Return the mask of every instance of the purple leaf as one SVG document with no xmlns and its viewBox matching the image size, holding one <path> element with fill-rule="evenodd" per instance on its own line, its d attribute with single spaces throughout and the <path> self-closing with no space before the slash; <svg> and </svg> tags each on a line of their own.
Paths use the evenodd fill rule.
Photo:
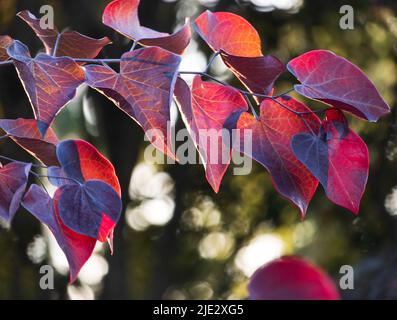
<svg viewBox="0 0 397 320">
<path fill-rule="evenodd" d="M 56 208 L 56 204 L 57 200 L 54 201 L 48 194 L 37 185 L 32 185 L 26 194 L 22 203 L 23 207 L 33 215 L 42 223 L 48 227 L 54 236 L 59 246 L 65 254 L 69 264 L 70 270 L 70 282 L 74 282 L 76 279 L 79 272 L 92 253 L 96 243 L 96 239 L 79 234 L 66 227 L 59 218 Z"/>
<path fill-rule="evenodd" d="M 69 228 L 78 233 L 83 234 L 96 239 L 107 237 L 118 221 L 120 217 L 122 206 L 120 197 L 110 185 L 99 180 L 91 180 L 80 184 L 70 184 L 60 187 L 60 196 L 58 206 L 60 216 L 64 224 Z"/>
<path fill-rule="evenodd" d="M 28 95 L 34 111 L 35 117 L 38 121 L 38 128 L 43 137 L 59 111 L 75 96 L 77 87 L 84 82 L 84 72 L 82 68 L 70 58 L 66 57 L 54 57 L 44 54 L 39 54 L 36 58 L 31 58 L 28 48 L 19 41 L 14 41 L 12 45 L 8 48 L 8 53 L 13 60 L 21 80 Z"/>
<path fill-rule="evenodd" d="M 343 113 L 337 110 L 328 110 L 321 130 L 315 129 L 316 134 L 310 133 L 302 133 L 295 136 L 292 141 L 292 147 L 296 156 L 310 171 L 319 181 L 323 186 L 327 196 L 330 200 L 339 205 L 350 210 L 355 214 L 358 214 L 361 199 L 364 192 L 368 177 L 369 163 L 369 158 L 367 146 L 358 135 L 346 127 L 347 123 Z"/>
<path fill-rule="evenodd" d="M 373 84 L 367 77 L 362 70 L 344 58 L 325 50 L 315 50 L 306 53 L 294 59 L 289 62 L 287 68 L 301 83 L 301 85 L 295 85 L 295 90 L 306 97 L 322 101 L 334 107 L 343 109 L 369 121 L 376 121 L 382 116 L 389 113 L 390 109 Z"/>
<path fill-rule="evenodd" d="M 257 57 L 244 57 L 234 56 L 222 51 L 221 54 L 222 59 L 229 68 L 236 76 L 247 88 L 251 92 L 261 94 L 268 94 L 272 91 L 274 84 L 277 79 L 285 70 L 285 66 L 280 60 L 275 57 L 270 55 Z M 262 98 L 258 97 L 255 99 L 259 102 L 263 100 Z"/>
<path fill-rule="evenodd" d="M 168 124 L 170 120 L 170 107 L 172 100 L 175 83 L 181 58 L 174 54 L 158 47 L 150 47 L 123 54 L 119 74 L 109 67 L 96 65 L 92 65 L 86 66 L 86 83 L 100 92 L 109 98 L 122 110 L 137 122 L 143 129 L 149 138 L 151 143 L 158 149 L 173 159 L 175 159 L 175 155 L 170 146 L 171 139 Z"/>
<path fill-rule="evenodd" d="M 4 219 L 8 225 L 10 224 L 14 216 L 20 205 L 23 195 L 25 191 L 28 180 L 30 170 L 32 165 L 30 164 L 18 162 L 14 162 L 6 165 L 0 168 L 0 217 Z"/>
</svg>

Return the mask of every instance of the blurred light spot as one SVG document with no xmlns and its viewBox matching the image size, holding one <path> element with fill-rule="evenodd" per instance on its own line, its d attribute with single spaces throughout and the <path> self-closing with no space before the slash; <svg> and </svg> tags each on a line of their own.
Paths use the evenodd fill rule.
<svg viewBox="0 0 397 320">
<path fill-rule="evenodd" d="M 104 257 L 97 254 L 93 254 L 83 267 L 80 272 L 78 278 L 79 276 L 80 281 L 87 285 L 93 286 L 100 284 L 103 278 L 108 272 L 109 269 L 108 264 Z"/>
<path fill-rule="evenodd" d="M 215 6 L 218 2 L 218 0 L 198 0 L 198 2 L 202 5 L 207 7 L 211 7 Z"/>
<path fill-rule="evenodd" d="M 86 285 L 80 286 L 69 285 L 67 288 L 67 293 L 70 300 L 94 300 L 95 296 L 93 291 L 90 287 Z"/>
<path fill-rule="evenodd" d="M 240 269 L 248 278 L 260 267 L 266 263 L 279 257 L 283 254 L 284 248 L 284 242 L 279 236 L 275 235 L 267 234 L 257 236 L 252 239 L 248 245 L 240 249 L 237 254 L 235 259 L 235 263 L 238 269 Z"/>
<path fill-rule="evenodd" d="M 87 97 L 87 95 L 84 95 L 83 100 L 82 107 L 83 105 L 83 114 L 85 121 L 85 126 L 88 132 L 93 136 L 97 137 L 99 136 L 97 116 L 95 112 L 95 108 L 92 102 L 92 98 Z"/>
<path fill-rule="evenodd" d="M 31 243 L 30 242 L 27 248 L 27 254 L 29 258 L 33 263 L 38 264 L 42 262 L 45 258 L 46 256 L 46 252 L 47 248 L 45 240 L 43 236 L 36 236 Z"/>
<path fill-rule="evenodd" d="M 186 300 L 186 294 L 181 290 L 173 288 L 169 288 L 165 293 L 163 298 L 166 300 Z"/>
<path fill-rule="evenodd" d="M 169 197 L 162 197 L 164 198 L 159 198 L 151 200 L 145 200 L 140 206 L 141 214 L 145 219 L 150 224 L 158 226 L 162 226 L 168 223 L 172 218 L 175 207 L 174 201 Z"/>
<path fill-rule="evenodd" d="M 169 174 L 164 172 L 160 172 L 156 173 L 154 166 L 150 164 L 144 163 L 139 163 L 134 169 L 131 178 L 130 183 L 129 192 L 131 199 L 137 200 L 141 200 L 147 198 L 154 198 L 163 196 L 169 194 L 173 191 L 174 187 L 174 183 L 172 179 Z"/>
<path fill-rule="evenodd" d="M 283 10 L 289 10 L 287 11 L 295 10 L 299 9 L 303 4 L 303 0 L 250 0 L 252 4 L 256 6 L 259 11 L 268 11 L 276 9 Z"/>
<path fill-rule="evenodd" d="M 311 221 L 307 220 L 296 225 L 293 232 L 293 239 L 295 247 L 300 248 L 301 248 L 309 244 L 313 241 L 314 236 L 316 232 L 316 228 L 315 224 Z"/>
<path fill-rule="evenodd" d="M 205 282 L 200 282 L 193 284 L 189 290 L 192 299 L 197 300 L 208 300 L 212 298 L 214 293 L 209 283 Z"/>
<path fill-rule="evenodd" d="M 175 207 L 174 201 L 168 196 L 163 196 L 165 197 L 152 199 L 144 200 L 139 206 L 127 211 L 127 222 L 130 227 L 138 231 L 142 231 L 146 229 L 150 225 L 159 226 L 163 226 L 167 224 L 172 218 Z"/>
<path fill-rule="evenodd" d="M 200 241 L 199 246 L 199 252 L 201 257 L 205 259 L 209 259 L 222 260 L 227 259 L 230 255 L 234 247 L 234 239 L 229 233 L 214 232 L 207 235 Z"/>
<path fill-rule="evenodd" d="M 202 70 L 206 68 L 207 63 L 207 59 L 204 53 L 201 51 L 199 49 L 198 43 L 194 40 L 192 40 L 189 46 L 182 57 L 182 61 L 180 65 L 180 71 L 197 71 L 201 72 Z M 190 83 L 191 83 L 195 75 L 182 75 L 183 79 Z"/>
<path fill-rule="evenodd" d="M 134 208 L 131 206 L 129 206 L 126 211 L 126 221 L 129 227 L 137 231 L 143 231 L 147 229 L 150 225 L 146 220 L 141 214 L 139 207 Z"/>
<path fill-rule="evenodd" d="M 389 214 L 393 216 L 397 216 L 397 187 L 395 187 L 391 190 L 393 191 L 388 195 L 387 196 L 385 200 L 385 207 Z"/>
<path fill-rule="evenodd" d="M 204 198 L 197 207 L 190 208 L 189 210 L 185 211 L 182 218 L 185 225 L 189 227 L 193 227 L 194 229 L 207 228 L 215 227 L 221 223 L 221 213 L 216 207 L 211 198 Z"/>
<path fill-rule="evenodd" d="M 164 172 L 156 172 L 156 168 L 152 165 L 147 163 L 140 163 L 134 168 L 130 182 L 129 192 L 131 200 L 138 200 L 142 201 L 139 205 L 134 207 L 131 205 L 127 208 L 126 219 L 128 225 L 133 229 L 137 231 L 145 231 L 150 225 L 163 226 L 172 219 L 175 207 L 175 203 L 172 196 L 174 188 L 174 181 L 168 173 Z"/>
</svg>

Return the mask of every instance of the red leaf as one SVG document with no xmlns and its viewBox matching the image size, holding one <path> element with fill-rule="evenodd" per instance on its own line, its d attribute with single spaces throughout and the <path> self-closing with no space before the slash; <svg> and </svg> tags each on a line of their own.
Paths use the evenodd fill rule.
<svg viewBox="0 0 397 320">
<path fill-rule="evenodd" d="M 29 173 L 31 168 L 31 164 L 17 162 L 13 162 L 6 165 L 0 168 L 0 218 L 3 218 L 7 224 L 10 224 L 14 216 L 20 205 L 21 200 L 27 184 L 28 180 Z"/>
<path fill-rule="evenodd" d="M 201 157 L 205 168 L 207 179 L 215 192 L 218 192 L 221 181 L 230 163 L 231 157 L 231 150 L 230 143 L 224 145 L 222 131 L 225 127 L 226 122 L 230 117 L 234 113 L 246 111 L 248 107 L 244 97 L 235 89 L 221 85 L 209 82 L 203 82 L 198 75 L 194 79 L 191 94 L 188 86 L 182 79 L 178 78 L 175 93 L 183 119 Z"/>
<path fill-rule="evenodd" d="M 141 26 L 138 17 L 138 8 L 141 0 L 114 0 L 105 9 L 103 15 L 103 23 L 108 26 L 129 38 L 136 41 L 145 46 L 158 46 L 168 50 L 177 54 L 182 54 L 189 43 L 191 38 L 191 31 L 189 22 L 177 32 L 171 35 L 167 33 L 163 33 Z"/>
<path fill-rule="evenodd" d="M 295 85 L 295 90 L 306 97 L 322 101 L 337 108 L 343 109 L 352 113 L 359 117 L 372 121 L 376 121 L 382 116 L 389 113 L 389 107 L 380 95 L 373 84 L 359 68 L 344 58 L 325 50 L 315 50 L 304 54 L 290 61 L 288 65 L 288 69 L 301 83 L 301 85 Z"/>
<path fill-rule="evenodd" d="M 96 239 L 83 235 L 77 233 L 66 227 L 61 220 L 57 209 L 57 205 L 59 194 L 55 193 L 54 201 L 46 192 L 36 185 L 32 185 L 26 194 L 22 203 L 23 207 L 49 228 L 63 252 L 64 252 L 69 264 L 70 270 L 70 283 L 74 282 L 77 278 L 79 272 L 91 255 L 95 247 Z"/>
<path fill-rule="evenodd" d="M 226 12 L 214 12 L 206 11 L 199 16 L 195 21 L 195 26 L 196 30 L 209 46 L 216 52 L 222 50 L 231 55 L 243 57 L 257 57 L 262 55 L 261 48 L 261 40 L 256 30 L 250 23 L 240 16 Z"/>
<path fill-rule="evenodd" d="M 58 189 L 59 195 L 58 210 L 63 223 L 69 228 L 78 233 L 97 239 L 102 242 L 106 241 L 108 237 L 112 232 L 120 217 L 122 206 L 120 197 L 110 185 L 99 180 L 90 180 L 83 183 L 78 183 L 66 184 Z"/>
<path fill-rule="evenodd" d="M 0 62 L 5 61 L 9 59 L 9 55 L 7 53 L 7 48 L 12 44 L 13 40 L 11 37 L 7 36 L 0 36 Z"/>
<path fill-rule="evenodd" d="M 322 270 L 316 266 L 304 260 L 297 257 L 283 257 L 267 264 L 262 267 L 254 274 L 250 280 L 248 287 L 250 299 L 255 300 L 339 300 L 340 296 L 331 278 Z"/>
<path fill-rule="evenodd" d="M 285 71 L 283 63 L 273 56 L 263 56 L 261 50 L 261 41 L 257 32 L 251 24 L 241 17 L 231 13 L 223 12 L 214 12 L 206 11 L 199 16 L 195 22 L 197 31 L 200 35 L 215 52 L 219 51 L 223 60 L 226 65 L 247 88 L 252 92 L 262 94 L 269 94 L 273 88 L 274 83 L 281 73 Z M 263 101 L 261 98 L 256 98 L 257 102 Z"/>
<path fill-rule="evenodd" d="M 2 119 L 0 122 L 0 128 L 6 132 L 14 141 L 47 166 L 59 165 L 56 155 L 56 145 L 59 141 L 51 128 L 47 131 L 46 135 L 43 139 L 37 127 L 37 121 L 33 119 L 15 119 L 17 120 Z"/>
<path fill-rule="evenodd" d="M 360 201 L 364 192 L 368 177 L 369 163 L 369 158 L 367 146 L 358 135 L 351 130 L 347 128 L 346 120 L 342 112 L 335 110 L 328 110 L 321 130 L 315 130 L 316 135 L 307 133 L 299 134 L 292 139 L 292 147 L 296 156 L 312 173 L 320 182 L 324 188 L 328 198 L 335 203 L 357 214 L 359 210 Z"/>
<path fill-rule="evenodd" d="M 237 125 L 240 132 L 240 151 L 251 157 L 260 163 L 268 170 L 272 177 L 275 187 L 279 193 L 290 200 L 300 209 L 302 218 L 305 214 L 309 203 L 317 188 L 318 182 L 306 168 L 295 156 L 290 146 L 291 140 L 296 134 L 311 132 L 306 125 L 307 124 L 312 128 L 319 128 L 321 123 L 317 116 L 313 114 L 308 114 L 301 117 L 284 108 L 277 103 L 271 100 L 264 100 L 261 105 L 260 110 L 260 119 L 258 120 L 248 113 L 243 113 L 240 118 Z M 277 100 L 288 108 L 297 112 L 310 112 L 309 108 L 291 97 L 285 96 Z M 252 153 L 248 153 L 243 141 L 244 133 L 247 129 L 252 131 Z"/>
<path fill-rule="evenodd" d="M 50 181 L 57 186 L 61 186 L 59 193 L 60 201 L 60 212 L 64 223 L 70 228 L 77 232 L 86 234 L 92 237 L 96 237 L 103 242 L 110 236 L 120 214 L 121 209 L 121 205 L 120 201 L 121 193 L 119 182 L 112 164 L 104 157 L 90 143 L 80 140 L 67 140 L 57 144 L 57 156 L 62 168 L 54 167 L 49 168 Z M 85 222 L 91 221 L 92 223 L 88 225 L 84 224 L 80 221 L 69 221 L 74 216 L 79 219 L 85 218 Z M 100 208 L 105 208 L 106 210 L 98 212 Z M 88 208 L 84 208 L 88 204 L 92 206 Z M 96 195 L 101 191 L 101 196 Z M 79 212 L 83 208 L 85 212 Z M 76 214 L 77 209 L 80 214 Z M 98 223 L 93 223 L 94 220 Z"/>
<path fill-rule="evenodd" d="M 19 41 L 14 41 L 12 45 L 8 48 L 8 53 L 14 61 L 16 67 L 20 78 L 28 95 L 34 111 L 35 117 L 38 121 L 38 126 L 40 133 L 44 136 L 58 112 L 75 96 L 77 87 L 84 82 L 85 77 L 83 69 L 69 57 L 54 57 L 44 54 L 40 54 L 35 58 L 31 58 L 28 48 Z"/>
<path fill-rule="evenodd" d="M 94 146 L 87 142 L 82 140 L 66 140 L 57 145 L 57 156 L 59 161 L 66 176 L 77 180 L 83 182 L 90 180 L 100 180 L 109 184 L 121 197 L 121 192 L 120 185 L 113 166 L 111 162 L 102 155 Z"/>
<path fill-rule="evenodd" d="M 114 70 L 106 66 L 92 65 L 86 66 L 86 80 L 87 84 L 96 89 L 112 100 L 122 110 L 135 120 L 143 129 L 148 136 L 152 144 L 161 151 L 175 160 L 175 156 L 168 143 L 171 141 L 170 136 L 170 131 L 167 125 L 170 120 L 170 107 L 179 65 L 181 60 L 180 57 L 158 47 L 148 47 L 123 54 L 120 66 L 120 73 L 115 72 Z"/>
<path fill-rule="evenodd" d="M 234 56 L 222 51 L 221 54 L 222 59 L 229 68 L 236 76 L 247 88 L 251 92 L 261 94 L 268 94 L 272 91 L 274 84 L 277 79 L 285 70 L 283 63 L 277 58 L 272 56 L 248 57 L 244 57 Z M 259 102 L 264 99 L 259 98 L 255 99 Z"/>
<path fill-rule="evenodd" d="M 94 39 L 81 34 L 75 31 L 64 31 L 60 35 L 58 29 L 42 29 L 40 26 L 40 19 L 36 18 L 33 14 L 26 10 L 18 13 L 17 16 L 24 20 L 29 25 L 44 44 L 47 54 L 52 55 L 58 37 L 59 35 L 58 46 L 56 56 L 68 56 L 74 58 L 81 58 L 92 59 L 96 57 L 106 45 L 110 44 L 112 42 L 106 37 L 99 39 Z"/>
</svg>

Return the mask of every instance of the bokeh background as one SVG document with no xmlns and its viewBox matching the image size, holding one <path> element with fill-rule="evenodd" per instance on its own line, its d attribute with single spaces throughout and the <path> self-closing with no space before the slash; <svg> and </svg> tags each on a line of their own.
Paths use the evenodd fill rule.
<svg viewBox="0 0 397 320">
<path fill-rule="evenodd" d="M 393 0 L 384 1 L 290 0 L 141 0 L 140 16 L 142 24 L 169 33 L 182 24 L 187 16 L 195 17 L 205 9 L 234 12 L 247 18 L 258 30 L 263 40 L 263 52 L 277 55 L 284 62 L 306 51 L 314 49 L 329 49 L 351 60 L 368 74 L 392 108 L 392 113 L 374 125 L 349 117 L 352 128 L 358 132 L 369 146 L 371 161 L 369 181 L 358 218 L 330 203 L 320 187 L 311 204 L 306 217 L 302 222 L 297 210 L 275 192 L 268 174 L 260 165 L 254 164 L 253 172 L 246 176 L 233 176 L 231 168 L 226 175 L 219 194 L 214 194 L 205 180 L 204 171 L 201 165 L 173 165 L 155 166 L 144 161 L 143 152 L 146 146 L 141 129 L 107 99 L 91 89 L 81 88 L 77 97 L 60 113 L 54 128 L 61 138 L 82 138 L 91 142 L 113 162 L 122 186 L 125 211 L 115 233 L 115 255 L 111 256 L 107 246 L 99 246 L 81 273 L 78 282 L 70 287 L 67 281 L 68 273 L 66 260 L 47 230 L 23 209 L 18 212 L 11 229 L 0 226 L 0 298 L 37 299 L 243 299 L 247 297 L 246 281 L 259 266 L 286 253 L 300 255 L 320 265 L 338 282 L 340 265 L 353 264 L 355 272 L 355 290 L 341 292 L 343 299 L 397 299 L 397 120 L 396 115 L 397 71 L 397 2 Z M 130 47 L 130 42 L 101 24 L 101 14 L 108 1 L 76 0 L 66 1 L 0 0 L 0 34 L 7 34 L 29 45 L 33 53 L 42 50 L 41 44 L 24 22 L 14 16 L 19 10 L 29 9 L 37 15 L 41 5 L 51 4 L 56 12 L 56 25 L 61 29 L 69 27 L 92 37 L 109 36 L 115 44 L 106 47 L 101 56 L 108 58 L 118 57 Z M 32 117 L 32 111 L 13 67 L 1 67 L 0 72 L 0 118 Z M 181 69 L 202 71 L 211 52 L 196 35 L 185 54 Z M 39 288 L 39 269 L 42 264 L 52 264 L 56 271 L 55 291 L 44 291 Z M 355 11 L 355 30 L 340 30 L 340 6 L 351 4 Z M 10 142 L 1 142 L 0 154 L 22 160 L 30 160 L 29 155 Z M 218 60 L 214 62 L 210 73 L 237 86 L 237 82 Z M 277 83 L 277 92 L 287 89 L 294 83 L 292 77 L 286 74 Z M 321 107 L 318 103 L 302 100 L 315 109 Z M 183 124 L 174 111 L 177 128 Z"/>
</svg>

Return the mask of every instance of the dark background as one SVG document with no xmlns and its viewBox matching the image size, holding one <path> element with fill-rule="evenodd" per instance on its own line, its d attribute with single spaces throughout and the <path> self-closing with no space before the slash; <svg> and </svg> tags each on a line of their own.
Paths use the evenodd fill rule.
<svg viewBox="0 0 397 320">
<path fill-rule="evenodd" d="M 282 254 L 295 254 L 303 256 L 320 265 L 338 282 L 340 265 L 352 264 L 355 271 L 355 290 L 340 292 L 345 299 L 365 298 L 378 299 L 397 298 L 397 220 L 397 174 L 396 98 L 397 74 L 397 1 L 320 1 L 316 0 L 288 1 L 181 0 L 177 1 L 141 0 L 140 16 L 142 24 L 163 31 L 171 32 L 187 16 L 196 16 L 205 9 L 234 12 L 247 18 L 258 30 L 263 40 L 263 52 L 277 55 L 284 62 L 306 51 L 314 49 L 330 49 L 360 66 L 375 84 L 392 108 L 392 113 L 374 125 L 349 117 L 352 128 L 359 133 L 368 145 L 371 157 L 370 177 L 358 218 L 330 203 L 320 187 L 310 206 L 306 219 L 302 222 L 296 209 L 276 193 L 264 168 L 256 164 L 249 176 L 233 176 L 231 169 L 226 175 L 219 194 L 215 195 L 207 184 L 202 166 L 174 165 L 153 167 L 143 161 L 142 155 L 146 145 L 141 129 L 129 118 L 104 97 L 90 89 L 83 89 L 75 100 L 60 113 L 54 128 L 61 138 L 83 138 L 97 146 L 115 165 L 122 188 L 124 205 L 127 210 L 115 231 L 115 255 L 111 257 L 106 246 L 98 249 L 93 260 L 75 285 L 67 286 L 67 273 L 53 248 L 53 241 L 35 219 L 20 209 L 10 230 L 0 227 L 0 299 L 28 299 L 105 298 L 141 299 L 150 298 L 189 299 L 246 298 L 247 277 L 256 265 Z M 93 37 L 109 36 L 115 43 L 105 48 L 102 57 L 111 58 L 118 57 L 130 47 L 130 42 L 100 23 L 102 12 L 108 1 L 32 1 L 0 0 L 0 34 L 7 34 L 29 45 L 33 54 L 41 49 L 41 44 L 24 22 L 14 16 L 19 10 L 29 9 L 38 16 L 40 5 L 51 4 L 56 12 L 55 22 L 59 29 L 68 27 Z M 14 69 L 8 66 L 0 68 L 0 110 L 2 118 L 32 117 L 31 108 Z M 211 52 L 198 37 L 186 53 L 187 59 L 182 68 L 186 70 L 198 69 Z M 56 284 L 53 292 L 39 289 L 40 266 L 48 262 L 56 267 Z M 342 30 L 339 26 L 339 8 L 344 4 L 351 4 L 355 11 L 355 30 Z M 13 143 L 1 142 L 0 154 L 22 160 L 29 160 L 29 156 Z M 292 86 L 293 79 L 286 73 L 277 84 L 279 92 Z M 212 73 L 221 77 L 229 77 L 234 85 L 239 84 L 215 64 Z M 313 108 L 321 107 L 317 103 L 304 100 Z M 280 7 L 261 7 L 266 3 L 274 3 Z M 135 168 L 131 186 L 131 173 Z M 172 213 L 171 221 L 165 217 Z"/>
</svg>

